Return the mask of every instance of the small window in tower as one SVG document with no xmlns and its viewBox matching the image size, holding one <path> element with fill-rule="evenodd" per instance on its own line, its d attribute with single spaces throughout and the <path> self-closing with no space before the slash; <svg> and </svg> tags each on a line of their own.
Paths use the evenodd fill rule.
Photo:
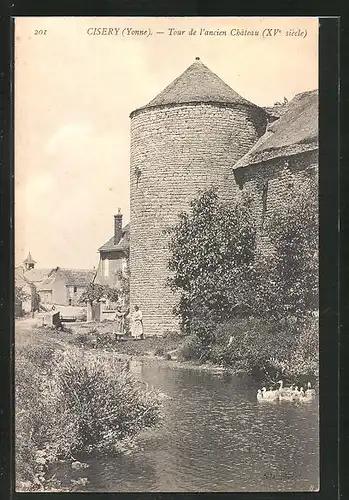
<svg viewBox="0 0 349 500">
<path fill-rule="evenodd" d="M 77 286 L 74 286 L 74 293 L 77 293 Z"/>
<path fill-rule="evenodd" d="M 137 187 L 138 187 L 140 179 L 142 173 L 141 169 L 137 166 L 135 168 L 135 173 L 136 183 Z"/>
<path fill-rule="evenodd" d="M 266 181 L 263 183 L 262 190 L 262 212 L 261 229 L 263 230 L 265 226 L 265 221 L 267 210 L 267 206 L 268 186 L 268 181 Z"/>
</svg>

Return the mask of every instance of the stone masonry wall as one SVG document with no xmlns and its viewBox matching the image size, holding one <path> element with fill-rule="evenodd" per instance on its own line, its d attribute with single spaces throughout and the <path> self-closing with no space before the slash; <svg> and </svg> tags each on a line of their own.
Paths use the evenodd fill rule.
<svg viewBox="0 0 349 500">
<path fill-rule="evenodd" d="M 316 176 L 318 172 L 318 163 L 317 150 L 307 152 L 285 157 L 276 158 L 272 160 L 242 168 L 235 171 L 235 178 L 239 185 L 251 195 L 252 201 L 253 212 L 256 224 L 259 229 L 259 242 L 263 251 L 268 252 L 271 250 L 268 239 L 265 234 L 264 228 L 269 216 L 273 213 L 289 203 L 293 192 L 293 188 L 297 189 L 304 181 L 306 177 L 312 176 Z M 267 186 L 266 199 L 263 208 L 263 189 L 267 182 Z"/>
<path fill-rule="evenodd" d="M 137 303 L 143 313 L 145 335 L 162 335 L 168 331 L 178 331 L 178 323 L 172 312 L 176 299 L 166 285 L 168 256 L 168 240 L 164 232 L 166 228 L 175 224 L 181 211 L 188 209 L 188 203 L 202 191 L 214 184 L 224 199 L 233 199 L 239 189 L 234 179 L 232 165 L 247 152 L 265 131 L 266 121 L 265 113 L 257 108 L 238 106 L 232 107 L 210 104 L 182 105 L 177 106 L 139 110 L 132 115 L 131 124 L 131 236 L 130 258 L 131 278 L 131 311 Z"/>
</svg>

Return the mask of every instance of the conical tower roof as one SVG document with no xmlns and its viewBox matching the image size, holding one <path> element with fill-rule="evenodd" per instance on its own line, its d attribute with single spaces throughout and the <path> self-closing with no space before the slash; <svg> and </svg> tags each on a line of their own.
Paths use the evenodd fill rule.
<svg viewBox="0 0 349 500">
<path fill-rule="evenodd" d="M 242 97 L 206 66 L 197 57 L 194 63 L 189 66 L 183 73 L 170 84 L 151 101 L 147 105 L 138 109 L 145 109 L 159 106 L 174 105 L 184 103 L 218 103 L 234 105 L 238 104 L 242 105 L 258 107 Z"/>
<path fill-rule="evenodd" d="M 35 262 L 31 255 L 30 250 L 28 254 L 28 255 L 24 261 L 22 261 L 26 264 L 36 264 L 36 260 Z"/>
</svg>

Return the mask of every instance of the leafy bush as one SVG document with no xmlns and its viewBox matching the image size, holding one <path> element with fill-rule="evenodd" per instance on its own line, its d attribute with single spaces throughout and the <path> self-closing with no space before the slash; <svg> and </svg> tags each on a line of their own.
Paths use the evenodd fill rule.
<svg viewBox="0 0 349 500">
<path fill-rule="evenodd" d="M 174 311 L 181 319 L 182 331 L 190 336 L 182 349 L 182 359 L 210 359 L 214 362 L 252 373 L 256 373 L 271 380 L 280 376 L 292 379 L 299 376 L 318 377 L 318 329 L 311 316 L 318 306 L 318 192 L 316 183 L 312 180 L 303 182 L 275 212 L 270 214 L 265 227 L 271 250 L 267 255 L 257 246 L 255 223 L 251 213 L 249 199 L 243 198 L 233 206 L 222 203 L 214 189 L 208 190 L 191 203 L 189 213 L 182 213 L 177 224 L 168 231 L 170 236 L 169 286 L 180 295 Z"/>
<path fill-rule="evenodd" d="M 108 452 L 118 451 L 123 441 L 131 439 L 144 428 L 156 425 L 161 419 L 161 406 L 158 396 L 152 391 L 145 391 L 143 386 L 136 383 L 130 374 L 123 369 L 124 365 L 118 362 L 113 355 L 96 351 L 91 352 L 72 347 L 64 352 L 59 351 L 52 357 L 51 352 L 45 356 L 39 355 L 40 365 L 36 364 L 38 357 L 30 355 L 30 360 L 22 352 L 16 360 L 16 478 L 17 484 L 24 481 L 30 481 L 34 485 L 42 484 L 45 464 L 60 458 L 67 458 L 91 451 Z M 45 450 L 45 463 L 37 456 Z M 49 365 L 41 362 L 43 358 L 50 359 Z"/>
<path fill-rule="evenodd" d="M 301 375 L 313 383 L 317 382 L 319 375 L 319 333 L 318 322 L 316 319 L 312 319 L 305 325 L 300 335 L 296 348 L 291 355 L 289 364 L 286 368 L 286 375 L 290 378 L 296 378 Z"/>
<path fill-rule="evenodd" d="M 208 360 L 209 353 L 210 351 L 210 347 L 202 344 L 202 339 L 195 335 L 192 335 L 187 337 L 184 343 L 180 348 L 178 354 L 178 361 L 186 361 L 197 360 L 201 362 L 204 362 Z"/>
<path fill-rule="evenodd" d="M 74 338 L 77 344 L 86 344 L 89 342 L 90 338 L 87 332 L 78 332 Z"/>
<path fill-rule="evenodd" d="M 215 189 L 211 188 L 190 204 L 190 212 L 180 214 L 178 223 L 168 231 L 170 237 L 169 244 L 170 253 L 169 268 L 172 274 L 169 280 L 169 287 L 180 294 L 180 299 L 174 311 L 181 319 L 182 331 L 200 337 L 205 345 L 210 344 L 215 325 L 230 318 L 235 308 L 245 301 L 247 291 L 246 287 L 255 258 L 256 242 L 256 233 L 250 212 L 249 200 L 245 199 L 234 205 L 227 204 L 220 201 Z"/>
<path fill-rule="evenodd" d="M 265 310 L 280 318 L 292 315 L 302 319 L 318 308 L 318 188 L 316 182 L 308 180 L 292 192 L 288 204 L 282 209 L 273 213 L 267 225 L 267 232 L 274 250 L 272 257 L 268 259 L 267 266 L 264 270 L 264 276 L 265 284 L 269 282 L 269 286 L 265 286 L 264 303 Z"/>
<path fill-rule="evenodd" d="M 180 342 L 182 341 L 183 337 L 179 332 L 171 330 L 166 330 L 164 333 L 162 338 L 167 341 L 171 341 Z"/>
<path fill-rule="evenodd" d="M 266 380 L 275 382 L 280 378 L 294 382 L 309 380 L 314 381 L 318 378 L 318 325 L 315 319 L 300 323 L 295 317 L 291 317 L 286 320 L 280 321 L 255 318 L 238 319 L 219 326 L 216 333 L 217 342 L 210 351 L 210 358 L 213 362 L 242 371 L 258 375 Z"/>
<path fill-rule="evenodd" d="M 157 347 L 154 353 L 155 356 L 164 356 L 165 354 L 165 348 L 162 346 L 158 346 L 160 347 Z"/>
<path fill-rule="evenodd" d="M 18 316 L 22 315 L 22 303 L 30 298 L 29 294 L 24 291 L 22 287 L 15 286 L 14 297 L 15 312 L 16 316 Z"/>
</svg>

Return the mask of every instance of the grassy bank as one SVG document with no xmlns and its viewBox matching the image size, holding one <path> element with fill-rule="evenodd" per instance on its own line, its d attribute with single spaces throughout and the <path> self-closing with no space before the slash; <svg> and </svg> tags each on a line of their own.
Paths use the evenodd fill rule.
<svg viewBox="0 0 349 500">
<path fill-rule="evenodd" d="M 253 375 L 264 383 L 274 385 L 280 378 L 287 382 L 303 386 L 309 381 L 315 385 L 318 380 L 318 357 L 319 353 L 318 332 L 318 322 L 314 317 L 300 323 L 292 319 L 281 321 L 274 321 L 249 317 L 251 318 L 239 318 L 224 324 L 217 326 L 209 342 L 203 342 L 199 335 L 189 336 L 181 348 L 181 359 L 192 360 L 199 360 L 203 363 L 210 362 L 231 369 L 236 373 L 239 372 Z"/>
<path fill-rule="evenodd" d="M 16 330 L 16 354 L 15 361 L 16 395 L 16 488 L 21 491 L 46 490 L 53 490 L 61 487 L 56 480 L 48 474 L 50 463 L 63 459 L 79 464 L 86 453 L 118 453 L 132 446 L 133 439 L 142 429 L 156 425 L 161 420 L 161 405 L 159 397 L 155 392 L 146 390 L 125 370 L 125 364 L 119 361 L 115 354 L 104 350 L 91 349 L 86 345 L 82 348 L 75 344 L 74 335 L 68 332 L 59 332 L 46 328 L 36 328 L 21 322 Z"/>
<path fill-rule="evenodd" d="M 81 346 L 91 346 L 96 341 L 97 348 L 106 348 L 123 355 L 132 356 L 154 356 L 202 366 L 219 366 L 235 373 L 247 373 L 259 378 L 262 383 L 272 384 L 280 378 L 286 381 L 300 386 L 309 381 L 316 383 L 318 379 L 318 321 L 314 316 L 300 322 L 291 317 L 280 321 L 252 317 L 246 318 L 237 317 L 229 322 L 216 326 L 208 343 L 206 335 L 204 339 L 198 334 L 183 336 L 173 334 L 158 338 L 151 337 L 140 341 L 129 340 L 116 343 L 113 333 L 113 323 L 87 324 L 83 323 L 72 325 L 69 334 L 65 334 L 68 341 Z"/>
<path fill-rule="evenodd" d="M 77 323 L 66 325 L 66 329 L 71 333 L 63 332 L 64 337 L 67 342 L 83 347 L 90 347 L 95 346 L 102 349 L 106 348 L 118 353 L 130 356 L 154 356 L 166 358 L 168 353 L 177 349 L 183 344 L 184 340 L 180 335 L 173 334 L 162 337 L 147 337 L 142 340 L 135 340 L 131 337 L 121 341 L 116 341 L 113 330 L 116 330 L 116 324 L 111 321 L 100 323 Z"/>
<path fill-rule="evenodd" d="M 70 334 L 62 333 L 68 342 L 85 347 L 96 345 L 97 349 L 105 348 L 120 354 L 130 356 L 154 356 L 202 366 L 219 366 L 235 373 L 244 373 L 253 375 L 264 383 L 274 383 L 280 378 L 288 382 L 301 386 L 308 381 L 316 383 L 318 379 L 318 320 L 311 317 L 301 322 L 288 318 L 282 321 L 270 320 L 252 317 L 237 318 L 232 321 L 216 326 L 209 342 L 195 334 L 184 336 L 173 334 L 158 338 L 150 337 L 140 341 L 129 340 L 117 342 L 113 334 L 114 323 L 87 324 L 81 323 L 70 326 Z"/>
</svg>

